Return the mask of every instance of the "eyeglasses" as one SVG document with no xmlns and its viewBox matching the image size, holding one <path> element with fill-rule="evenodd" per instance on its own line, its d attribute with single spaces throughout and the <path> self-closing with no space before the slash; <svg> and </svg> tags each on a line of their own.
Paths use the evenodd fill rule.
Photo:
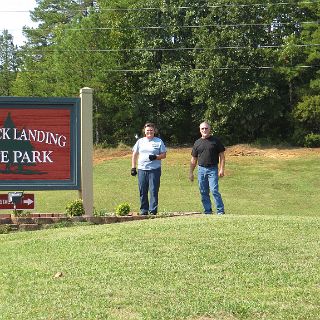
<svg viewBox="0 0 320 320">
<path fill-rule="evenodd" d="M 203 127 L 205 128 L 200 128 L 200 130 L 208 130 L 210 128 L 207 127 Z"/>
</svg>

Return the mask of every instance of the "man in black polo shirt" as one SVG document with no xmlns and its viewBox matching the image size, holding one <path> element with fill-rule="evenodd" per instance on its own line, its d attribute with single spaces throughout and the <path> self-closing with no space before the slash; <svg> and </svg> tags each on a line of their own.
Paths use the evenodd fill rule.
<svg viewBox="0 0 320 320">
<path fill-rule="evenodd" d="M 212 214 L 212 204 L 210 198 L 210 189 L 212 193 L 216 207 L 216 211 L 218 215 L 224 214 L 224 204 L 220 193 L 218 189 L 218 178 L 224 176 L 225 158 L 224 152 L 225 148 L 219 139 L 212 136 L 210 131 L 211 129 L 210 125 L 206 122 L 202 122 L 200 125 L 201 138 L 195 141 L 191 154 L 190 173 L 189 178 L 192 183 L 194 179 L 194 170 L 198 162 L 198 180 L 201 199 L 204 209 L 204 214 Z"/>
</svg>

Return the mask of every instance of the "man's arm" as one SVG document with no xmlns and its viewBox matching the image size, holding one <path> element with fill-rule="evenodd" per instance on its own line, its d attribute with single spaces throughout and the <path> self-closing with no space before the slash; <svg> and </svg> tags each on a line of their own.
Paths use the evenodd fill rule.
<svg viewBox="0 0 320 320">
<path fill-rule="evenodd" d="M 193 173 L 195 168 L 197 164 L 197 158 L 192 156 L 191 159 L 190 164 L 189 179 L 192 183 L 194 180 L 194 175 Z"/>
<path fill-rule="evenodd" d="M 158 157 L 155 159 L 160 160 L 167 158 L 166 157 L 166 152 L 162 152 L 164 153 L 161 153 L 155 157 Z"/>
<path fill-rule="evenodd" d="M 138 157 L 138 152 L 133 152 L 132 155 L 132 163 L 131 168 L 136 168 L 136 165 Z"/>
<path fill-rule="evenodd" d="M 219 164 L 220 162 L 219 171 L 219 177 L 224 177 L 225 163 L 225 156 L 224 152 L 220 152 L 222 153 L 219 153 Z"/>
</svg>

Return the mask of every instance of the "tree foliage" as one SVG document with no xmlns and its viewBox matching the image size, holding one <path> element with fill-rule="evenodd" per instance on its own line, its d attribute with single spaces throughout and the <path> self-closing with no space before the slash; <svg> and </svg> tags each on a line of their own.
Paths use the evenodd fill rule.
<svg viewBox="0 0 320 320">
<path fill-rule="evenodd" d="M 7 41 L 4 32 L 0 42 L 1 63 L 0 76 L 0 89 L 7 85 L 6 93 L 27 96 L 78 96 L 80 87 L 92 87 L 94 91 L 94 132 L 95 142 L 104 144 L 131 143 L 145 121 L 156 121 L 163 139 L 172 143 L 188 143 L 197 137 L 199 121 L 209 119 L 216 134 L 223 137 L 226 143 L 248 142 L 260 139 L 303 141 L 306 134 L 319 134 L 319 130 L 310 124 L 313 108 L 318 108 L 318 97 L 320 93 L 319 64 L 319 53 L 320 33 L 318 23 L 320 4 L 293 0 L 282 3 L 271 1 L 265 4 L 250 0 L 219 1 L 193 0 L 113 0 L 109 1 L 37 0 L 37 6 L 31 13 L 32 20 L 38 23 L 37 28 L 24 28 L 28 43 L 19 49 L 19 70 L 9 68 L 3 59 Z M 15 81 L 5 81 L 5 67 Z M 13 60 L 14 47 L 7 48 Z M 308 117 L 302 118 L 301 111 L 310 113 Z"/>
<path fill-rule="evenodd" d="M 19 61 L 16 48 L 13 42 L 13 38 L 11 34 L 5 29 L 0 37 L 0 95 L 7 96 L 12 95 L 12 87 L 15 80 L 17 74 L 18 62 Z"/>
</svg>

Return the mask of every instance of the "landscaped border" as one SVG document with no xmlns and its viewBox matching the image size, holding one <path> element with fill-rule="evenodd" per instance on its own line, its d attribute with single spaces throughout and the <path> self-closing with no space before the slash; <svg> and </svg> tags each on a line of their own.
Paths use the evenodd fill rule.
<svg viewBox="0 0 320 320">
<path fill-rule="evenodd" d="M 10 214 L 2 214 L 0 218 L 0 233 L 5 233 L 13 231 L 32 231 L 46 229 L 57 224 L 68 225 L 72 225 L 76 223 L 105 224 L 117 223 L 150 219 L 161 218 L 184 216 L 200 214 L 200 212 L 172 212 L 168 213 L 155 215 L 147 215 L 149 216 L 133 214 L 125 216 L 79 216 L 69 217 L 64 214 L 54 214 L 50 213 L 46 214 L 31 214 L 27 216 L 14 216 Z"/>
</svg>

